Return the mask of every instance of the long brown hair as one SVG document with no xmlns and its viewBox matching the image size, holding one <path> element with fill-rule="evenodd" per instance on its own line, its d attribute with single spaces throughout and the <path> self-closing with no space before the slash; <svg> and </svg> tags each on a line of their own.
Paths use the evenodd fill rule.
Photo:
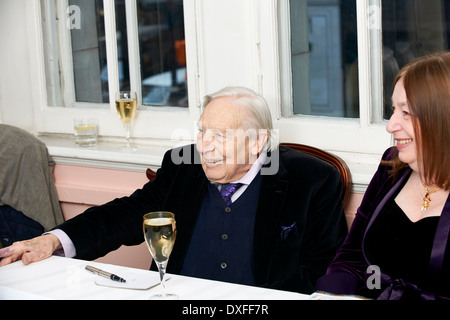
<svg viewBox="0 0 450 320">
<path fill-rule="evenodd" d="M 414 131 L 416 136 L 418 161 L 423 166 L 419 166 L 426 184 L 434 184 L 446 190 L 450 189 L 450 153 L 448 149 L 450 142 L 450 51 L 418 58 L 407 65 L 398 73 L 393 86 L 402 78 L 411 112 Z M 384 163 L 390 165 L 394 174 L 406 166 L 398 157 L 398 152 L 395 152 L 392 160 Z"/>
</svg>

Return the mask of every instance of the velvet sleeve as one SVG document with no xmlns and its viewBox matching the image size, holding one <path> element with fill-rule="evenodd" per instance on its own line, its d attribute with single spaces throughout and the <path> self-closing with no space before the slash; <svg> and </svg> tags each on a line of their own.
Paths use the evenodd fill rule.
<svg viewBox="0 0 450 320">
<path fill-rule="evenodd" d="M 122 245 L 138 245 L 144 241 L 142 226 L 143 215 L 148 212 L 161 209 L 171 184 L 172 178 L 176 171 L 176 167 L 171 160 L 170 152 L 167 152 L 154 180 L 149 182 L 129 196 L 115 199 L 110 202 L 103 205 L 90 208 L 81 214 L 69 220 L 57 227 L 65 232 L 72 241 L 76 249 L 76 258 L 88 260 L 92 260 L 105 255 L 111 251 L 118 249 Z"/>
</svg>

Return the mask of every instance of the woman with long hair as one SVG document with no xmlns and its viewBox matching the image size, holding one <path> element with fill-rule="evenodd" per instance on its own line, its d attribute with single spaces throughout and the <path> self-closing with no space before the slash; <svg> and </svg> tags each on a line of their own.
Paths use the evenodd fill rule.
<svg viewBox="0 0 450 320">
<path fill-rule="evenodd" d="M 450 231 L 450 153 L 448 149 L 450 141 L 450 52 L 420 57 L 403 68 L 396 77 L 392 99 L 393 113 L 386 127 L 387 131 L 393 136 L 395 146 L 386 151 L 378 169 L 368 187 L 346 240 L 325 274 L 317 283 L 318 290 L 339 294 L 354 294 L 377 299 L 450 299 L 450 272 L 444 272 L 450 270 L 450 245 L 447 245 Z"/>
</svg>

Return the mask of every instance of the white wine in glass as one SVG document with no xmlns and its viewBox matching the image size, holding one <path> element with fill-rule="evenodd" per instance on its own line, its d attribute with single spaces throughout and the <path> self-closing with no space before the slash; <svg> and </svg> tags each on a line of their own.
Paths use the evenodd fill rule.
<svg viewBox="0 0 450 320">
<path fill-rule="evenodd" d="M 131 125 L 134 118 L 136 114 L 137 108 L 137 97 L 136 92 L 132 91 L 121 91 L 116 94 L 116 107 L 117 111 L 126 131 L 126 138 L 127 142 L 126 146 L 121 147 L 121 151 L 131 152 L 137 150 L 137 147 L 130 144 L 131 132 L 130 134 L 131 129 Z"/>
<path fill-rule="evenodd" d="M 175 216 L 173 213 L 165 211 L 158 211 L 145 214 L 143 224 L 144 237 L 149 250 L 159 270 L 162 292 L 149 298 L 152 299 L 178 299 L 178 296 L 174 294 L 165 292 L 165 277 L 168 261 L 174 245 L 176 237 L 176 227 Z"/>
</svg>

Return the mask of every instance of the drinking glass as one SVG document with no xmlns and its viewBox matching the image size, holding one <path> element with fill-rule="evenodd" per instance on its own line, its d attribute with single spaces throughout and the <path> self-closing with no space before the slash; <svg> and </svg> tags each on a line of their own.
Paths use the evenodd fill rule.
<svg viewBox="0 0 450 320">
<path fill-rule="evenodd" d="M 130 144 L 131 132 L 130 134 L 131 126 L 132 122 L 136 114 L 137 106 L 137 97 L 136 92 L 132 91 L 121 91 L 116 94 L 116 108 L 120 118 L 124 126 L 126 133 L 126 140 L 127 142 L 125 146 L 121 147 L 121 150 L 127 152 L 132 152 L 137 150 L 137 147 Z"/>
<path fill-rule="evenodd" d="M 74 130 L 75 142 L 77 146 L 82 147 L 93 147 L 97 144 L 98 123 L 97 119 L 93 118 L 74 118 Z"/>
<path fill-rule="evenodd" d="M 151 212 L 144 215 L 143 220 L 143 225 L 144 237 L 149 250 L 158 268 L 160 277 L 161 289 L 161 293 L 151 296 L 150 299 L 178 299 L 178 296 L 174 294 L 165 292 L 165 277 L 167 264 L 176 239 L 176 227 L 175 216 L 173 213 L 165 211 L 159 211 L 155 212 Z"/>
</svg>

